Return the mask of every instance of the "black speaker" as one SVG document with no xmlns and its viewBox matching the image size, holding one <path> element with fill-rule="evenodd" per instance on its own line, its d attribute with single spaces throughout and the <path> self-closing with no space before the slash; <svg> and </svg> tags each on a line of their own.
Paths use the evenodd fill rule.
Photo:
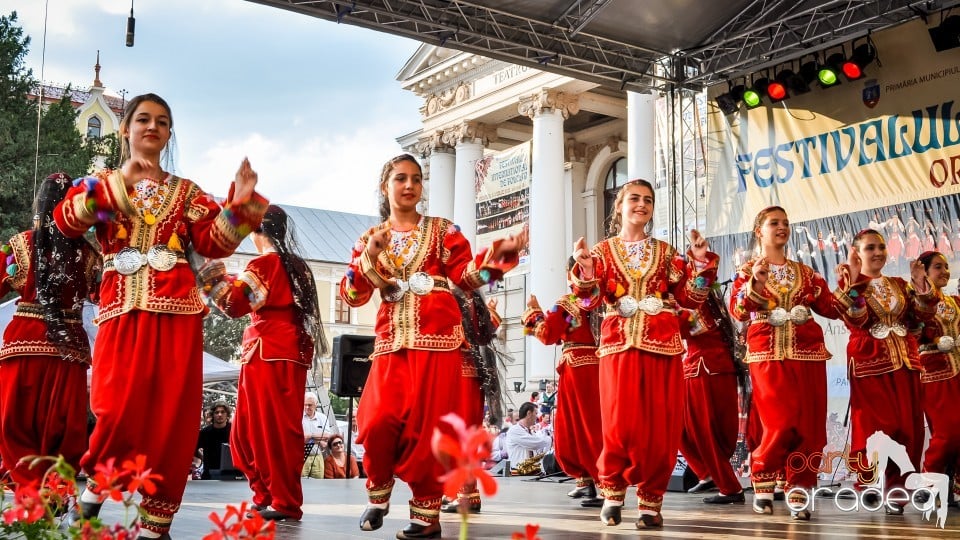
<svg viewBox="0 0 960 540">
<path fill-rule="evenodd" d="M 373 352 L 375 338 L 371 336 L 355 335 L 340 335 L 333 338 L 333 348 L 330 392 L 340 397 L 359 397 L 368 376 L 371 364 L 370 356 Z"/>
</svg>

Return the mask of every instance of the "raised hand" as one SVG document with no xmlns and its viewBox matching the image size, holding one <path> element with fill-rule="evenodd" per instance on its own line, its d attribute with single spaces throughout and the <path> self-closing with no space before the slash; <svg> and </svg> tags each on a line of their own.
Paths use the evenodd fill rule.
<svg viewBox="0 0 960 540">
<path fill-rule="evenodd" d="M 918 259 L 917 259 L 910 262 L 911 280 L 917 292 L 924 294 L 928 292 L 930 287 L 927 278 L 926 271 L 922 262 Z"/>
<path fill-rule="evenodd" d="M 758 289 L 762 289 L 765 285 L 769 277 L 769 264 L 766 257 L 759 257 L 754 263 L 752 270 L 753 279 Z"/>
<path fill-rule="evenodd" d="M 531 294 L 529 298 L 527 303 L 527 307 L 531 309 L 542 311 L 542 309 L 535 295 Z"/>
<path fill-rule="evenodd" d="M 849 281 L 847 281 L 847 286 L 851 286 L 857 282 L 861 273 L 862 267 L 862 260 L 856 250 L 850 249 L 848 256 L 848 260 L 846 265 L 849 276 Z"/>
<path fill-rule="evenodd" d="M 582 273 L 582 277 L 585 279 L 593 279 L 593 259 L 589 249 L 586 244 L 584 237 L 580 237 L 575 243 L 573 247 L 573 256 L 577 264 L 581 267 Z"/>
<path fill-rule="evenodd" d="M 125 185 L 129 188 L 133 186 L 138 182 L 156 171 L 157 169 L 156 165 L 146 158 L 130 158 L 121 166 L 121 172 L 124 178 Z M 161 178 L 155 178 L 156 182 L 162 180 Z"/>
<path fill-rule="evenodd" d="M 258 175 L 252 168 L 250 164 L 249 159 L 245 157 L 242 162 L 235 176 L 234 185 L 234 191 L 233 200 L 238 203 L 243 203 L 249 200 L 253 193 L 258 180 Z"/>
<path fill-rule="evenodd" d="M 512 234 L 498 244 L 496 250 L 492 255 L 492 259 L 496 260 L 515 255 L 524 249 L 527 245 L 529 237 L 528 229 L 525 226 L 520 233 L 515 235 Z"/>
<path fill-rule="evenodd" d="M 709 249 L 709 245 L 705 238 L 695 229 L 690 230 L 690 238 L 691 252 L 694 258 L 698 260 L 704 260 Z"/>
<path fill-rule="evenodd" d="M 386 226 L 375 232 L 368 238 L 365 249 L 366 253 L 370 256 L 371 260 L 375 260 L 386 247 L 390 240 L 391 232 L 390 228 Z"/>
</svg>

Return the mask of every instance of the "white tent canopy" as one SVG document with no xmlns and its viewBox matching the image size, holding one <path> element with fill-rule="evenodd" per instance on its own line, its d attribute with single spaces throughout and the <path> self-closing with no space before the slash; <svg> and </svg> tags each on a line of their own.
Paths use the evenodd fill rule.
<svg viewBox="0 0 960 540">
<path fill-rule="evenodd" d="M 237 381 L 240 373 L 240 368 L 204 351 L 203 356 L 203 384 L 230 381 Z M 97 305 L 86 303 L 83 310 L 83 325 L 93 346 L 97 332 L 97 327 L 93 322 L 97 312 Z M 0 343 L 2 343 L 2 334 L 8 324 L 11 320 L 16 309 L 17 298 L 4 303 L 0 305 Z"/>
</svg>

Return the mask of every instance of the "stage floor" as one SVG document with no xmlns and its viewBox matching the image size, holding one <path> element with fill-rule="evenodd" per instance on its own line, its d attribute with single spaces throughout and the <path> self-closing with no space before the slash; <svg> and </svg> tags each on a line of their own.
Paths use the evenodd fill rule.
<svg viewBox="0 0 960 540">
<path fill-rule="evenodd" d="M 960 538 L 960 509 L 949 507 L 945 529 L 941 529 L 932 521 L 924 520 L 920 512 L 909 507 L 903 516 L 887 516 L 880 512 L 845 513 L 835 508 L 831 499 L 817 499 L 817 509 L 811 522 L 794 522 L 783 502 L 777 502 L 774 516 L 759 516 L 751 511 L 749 493 L 745 505 L 717 506 L 702 504 L 702 496 L 668 492 L 664 504 L 665 527 L 660 531 L 637 531 L 634 524 L 637 518 L 635 493 L 629 491 L 622 525 L 610 528 L 599 521 L 599 509 L 582 508 L 565 494 L 573 487 L 571 482 L 559 483 L 547 480 L 532 482 L 525 477 L 498 478 L 500 490 L 496 496 L 483 500 L 482 514 L 470 516 L 469 539 L 509 539 L 513 533 L 523 531 L 527 523 L 540 525 L 539 535 L 543 540 L 604 539 L 640 537 L 688 538 L 702 540 L 748 538 L 894 538 L 899 539 Z M 409 489 L 399 480 L 394 490 L 391 510 L 381 530 L 370 532 L 359 531 L 358 521 L 366 501 L 363 479 L 325 480 L 304 479 L 304 519 L 300 522 L 278 522 L 276 539 L 361 539 L 370 540 L 391 539 L 408 523 Z M 252 495 L 243 481 L 190 481 L 171 532 L 175 540 L 199 540 L 214 528 L 208 517 L 213 510 L 222 515 L 227 504 L 238 504 Z M 459 515 L 442 514 L 443 538 L 456 540 L 459 528 Z M 109 524 L 119 520 L 123 509 L 115 503 L 107 502 L 101 514 Z"/>
</svg>

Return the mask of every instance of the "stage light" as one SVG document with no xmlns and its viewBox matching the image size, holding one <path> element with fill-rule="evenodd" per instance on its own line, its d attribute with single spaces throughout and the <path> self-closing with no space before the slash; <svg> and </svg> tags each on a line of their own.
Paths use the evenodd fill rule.
<svg viewBox="0 0 960 540">
<path fill-rule="evenodd" d="M 762 77 L 753 81 L 750 87 L 745 89 L 743 96 L 743 100 L 746 106 L 751 109 L 757 107 L 761 104 L 763 95 L 766 95 L 767 89 L 769 85 L 769 79 L 766 77 Z"/>
<path fill-rule="evenodd" d="M 865 43 L 855 46 L 851 58 L 844 63 L 843 67 L 844 75 L 850 80 L 855 80 L 861 78 L 865 75 L 864 69 L 877 58 L 876 50 L 869 38 Z"/>
<path fill-rule="evenodd" d="M 782 82 L 775 80 L 769 83 L 767 87 L 767 94 L 770 99 L 771 103 L 776 103 L 785 99 L 788 97 L 787 91 L 785 86 Z"/>
<path fill-rule="evenodd" d="M 845 61 L 844 53 L 835 53 L 827 57 L 825 64 L 821 66 L 817 76 L 822 86 L 827 87 L 835 85 L 840 82 L 839 75 L 841 67 Z"/>
<path fill-rule="evenodd" d="M 725 115 L 733 114 L 739 110 L 739 104 L 743 99 L 744 92 L 745 88 L 743 84 L 733 85 L 732 83 L 728 83 L 728 92 L 724 94 L 718 95 L 716 99 L 718 106 Z"/>
<path fill-rule="evenodd" d="M 938 27 L 930 28 L 929 33 L 936 50 L 938 52 L 955 48 L 960 46 L 960 16 L 956 15 L 952 15 L 945 18 Z"/>
</svg>

